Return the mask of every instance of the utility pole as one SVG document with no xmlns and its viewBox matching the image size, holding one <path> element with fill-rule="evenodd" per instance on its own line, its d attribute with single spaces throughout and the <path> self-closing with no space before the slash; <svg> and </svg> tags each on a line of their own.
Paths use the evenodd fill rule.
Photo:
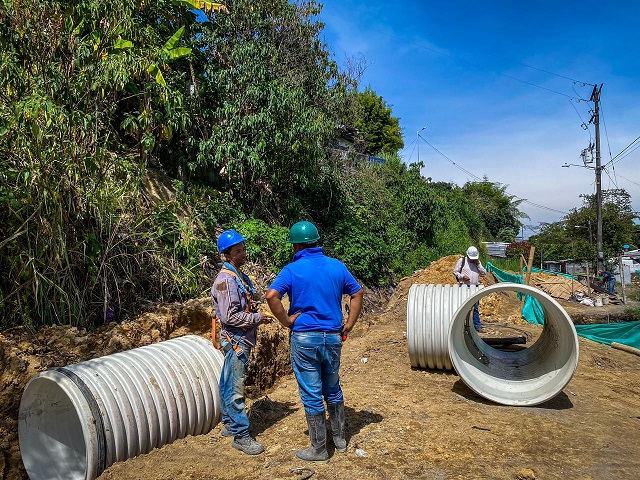
<svg viewBox="0 0 640 480">
<path fill-rule="evenodd" d="M 595 127 L 596 147 L 596 168 L 595 166 L 596 180 L 597 236 L 596 240 L 597 256 L 597 267 L 598 271 L 604 270 L 603 236 L 602 229 L 602 209 L 601 166 L 600 141 L 599 114 L 599 107 L 600 95 L 603 84 L 598 85 L 596 84 L 593 89 L 590 101 L 593 101 L 595 106 L 593 115 L 591 119 Z"/>
<path fill-rule="evenodd" d="M 420 137 L 420 132 L 426 129 L 428 127 L 424 126 L 419 130 L 417 132 L 417 146 L 418 162 L 419 164 L 420 160 L 419 145 L 420 145 L 419 141 Z"/>
</svg>

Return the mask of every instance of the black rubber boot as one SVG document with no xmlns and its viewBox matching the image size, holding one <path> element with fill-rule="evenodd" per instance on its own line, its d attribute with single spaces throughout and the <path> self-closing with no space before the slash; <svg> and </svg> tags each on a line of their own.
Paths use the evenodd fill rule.
<svg viewBox="0 0 640 480">
<path fill-rule="evenodd" d="M 345 426 L 344 402 L 341 402 L 333 404 L 327 404 L 328 409 L 333 441 L 336 451 L 342 453 L 347 452 L 347 446 Z"/>
<path fill-rule="evenodd" d="M 329 460 L 329 456 L 326 447 L 326 437 L 327 435 L 324 412 L 321 414 L 312 415 L 305 412 L 308 427 L 311 446 L 304 450 L 298 450 L 296 453 L 296 457 L 306 461 L 320 463 L 327 463 Z"/>
</svg>

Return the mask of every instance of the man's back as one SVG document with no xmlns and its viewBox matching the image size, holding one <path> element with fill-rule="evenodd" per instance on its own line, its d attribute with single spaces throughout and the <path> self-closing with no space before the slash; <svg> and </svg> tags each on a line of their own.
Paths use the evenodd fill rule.
<svg viewBox="0 0 640 480">
<path fill-rule="evenodd" d="M 358 291 L 361 287 L 342 262 L 324 255 L 321 247 L 311 247 L 298 252 L 294 257 L 294 261 L 285 267 L 269 288 L 276 289 L 281 295 L 288 294 L 290 301 L 289 314 L 301 313 L 292 327 L 294 331 L 340 331 L 342 321 L 341 300 L 343 294 L 350 295 Z"/>
</svg>

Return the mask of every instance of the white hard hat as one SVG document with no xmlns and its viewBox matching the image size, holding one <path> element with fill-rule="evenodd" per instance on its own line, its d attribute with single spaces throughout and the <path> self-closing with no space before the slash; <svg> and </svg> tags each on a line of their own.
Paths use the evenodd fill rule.
<svg viewBox="0 0 640 480">
<path fill-rule="evenodd" d="M 475 260 L 479 258 L 479 253 L 477 248 L 473 246 L 470 246 L 467 250 L 466 254 L 469 259 L 471 260 Z"/>
</svg>

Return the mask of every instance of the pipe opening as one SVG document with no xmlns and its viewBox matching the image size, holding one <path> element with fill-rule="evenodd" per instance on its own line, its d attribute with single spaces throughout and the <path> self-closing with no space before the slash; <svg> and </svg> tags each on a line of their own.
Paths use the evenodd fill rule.
<svg viewBox="0 0 640 480">
<path fill-rule="evenodd" d="M 68 388 L 73 388 L 71 380 L 56 372 L 47 372 L 47 378 L 40 377 L 39 381 L 32 383 L 23 396 L 20 413 L 20 430 L 21 444 L 29 446 L 21 450 L 23 462 L 30 478 L 57 478 L 84 479 L 87 468 L 87 447 L 89 443 L 85 438 L 84 430 L 90 420 L 86 413 L 88 406 L 84 408 L 82 399 L 76 397 Z"/>
<path fill-rule="evenodd" d="M 206 433 L 218 423 L 220 416 L 220 402 L 218 384 L 224 357 L 208 340 L 198 336 L 190 335 L 64 367 L 58 367 L 39 373 L 27 384 L 21 400 L 18 427 L 20 447 L 25 467 L 30 479 L 78 479 L 93 480 L 112 464 L 147 452 L 175 438 Z"/>
<path fill-rule="evenodd" d="M 577 336 L 572 321 L 562 307 L 550 296 L 532 287 L 518 284 L 504 283 L 485 288 L 462 303 L 454 315 L 450 326 L 448 344 L 452 363 L 456 371 L 467 386 L 482 396 L 498 403 L 510 405 L 535 405 L 550 399 L 558 393 L 568 384 L 577 366 L 579 350 Z M 527 348 L 506 350 L 495 348 L 484 341 L 474 328 L 470 316 L 474 303 L 491 294 L 506 291 L 514 291 L 530 295 L 540 302 L 544 312 L 545 322 L 539 334 Z"/>
</svg>

